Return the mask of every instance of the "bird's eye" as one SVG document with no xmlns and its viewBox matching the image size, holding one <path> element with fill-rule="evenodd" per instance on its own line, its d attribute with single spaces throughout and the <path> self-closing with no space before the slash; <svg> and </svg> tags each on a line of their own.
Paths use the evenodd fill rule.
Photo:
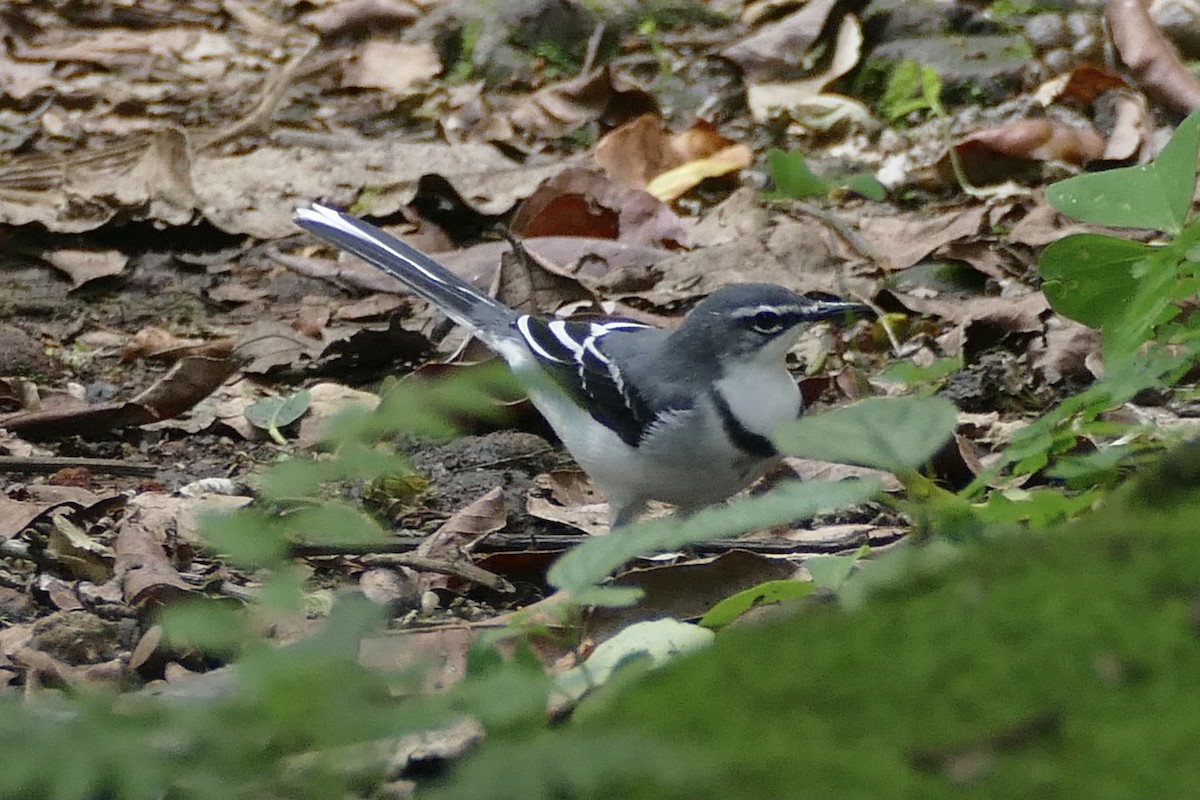
<svg viewBox="0 0 1200 800">
<path fill-rule="evenodd" d="M 778 313 L 774 311 L 763 310 L 755 314 L 751 319 L 751 325 L 754 330 L 760 333 L 767 334 L 771 334 L 779 332 L 784 326 L 782 316 Z"/>
</svg>

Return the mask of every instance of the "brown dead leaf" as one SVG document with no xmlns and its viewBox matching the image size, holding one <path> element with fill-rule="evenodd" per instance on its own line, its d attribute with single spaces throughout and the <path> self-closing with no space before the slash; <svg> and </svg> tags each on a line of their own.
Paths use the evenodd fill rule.
<svg viewBox="0 0 1200 800">
<path fill-rule="evenodd" d="M 496 297 L 513 308 L 530 313 L 542 313 L 555 312 L 570 304 L 583 305 L 598 305 L 596 297 L 582 286 L 577 276 L 542 257 L 522 244 L 516 249 L 501 255 L 502 263 Z"/>
<path fill-rule="evenodd" d="M 837 4 L 836 0 L 814 0 L 804 4 L 796 11 L 762 25 L 749 35 L 722 50 L 721 55 L 739 66 L 748 82 L 767 82 L 789 78 L 801 65 L 803 57 L 816 43 L 829 24 L 830 13 Z"/>
<path fill-rule="evenodd" d="M 191 587 L 185 582 L 171 563 L 163 546 L 165 537 L 163 528 L 148 526 L 140 511 L 136 511 L 119 525 L 115 547 L 114 575 L 121 583 L 125 602 L 138 609 L 150 606 L 160 606 L 192 592 Z"/>
<path fill-rule="evenodd" d="M 139 493 L 129 500 L 129 506 L 137 516 L 143 526 L 160 533 L 173 530 L 173 535 L 168 542 L 173 551 L 179 552 L 181 548 L 198 546 L 201 541 L 199 531 L 201 518 L 208 514 L 229 512 L 245 506 L 252 502 L 252 498 L 217 494 L 194 496 L 177 496 L 161 492 L 148 491 Z"/>
<path fill-rule="evenodd" d="M 266 289 L 249 287 L 239 283 L 230 282 L 220 284 L 207 290 L 205 294 L 209 299 L 218 303 L 239 304 L 254 302 L 268 297 L 271 293 Z"/>
<path fill-rule="evenodd" d="M 75 591 L 71 583 L 46 573 L 42 573 L 37 579 L 33 590 L 43 602 L 47 602 L 59 610 L 76 610 L 84 608 L 84 604 Z"/>
<path fill-rule="evenodd" d="M 393 294 L 389 293 L 374 293 L 366 297 L 356 301 L 340 304 L 334 313 L 334 319 L 349 321 L 384 318 L 402 305 L 402 301 Z"/>
<path fill-rule="evenodd" d="M 177 416 L 201 401 L 220 385 L 236 369 L 236 362 L 230 357 L 188 356 L 176 362 L 170 370 L 150 387 L 129 401 L 116 401 L 77 408 L 23 413 L 0 417 L 0 425 L 28 439 L 46 439 L 148 424 Z"/>
<path fill-rule="evenodd" d="M 963 170 L 971 181 L 977 185 L 994 183 L 1011 176 L 997 156 L 1026 161 L 1060 161 L 1081 166 L 1101 158 L 1105 151 L 1105 141 L 1094 129 L 1069 124 L 1053 119 L 1018 119 L 997 127 L 973 132 L 954 145 Z"/>
<path fill-rule="evenodd" d="M 532 258 L 533 266 L 547 273 L 579 282 L 591 293 L 601 287 L 619 292 L 630 288 L 639 289 L 655 284 L 657 275 L 655 265 L 672 254 L 665 249 L 609 239 L 568 236 L 549 236 L 522 240 L 522 247 Z M 512 251 L 507 242 L 491 242 L 439 256 L 439 260 L 457 274 L 471 276 L 473 284 L 487 288 L 494 277 L 496 269 Z M 531 281 L 528 294 L 523 295 L 513 276 L 518 270 L 505 267 L 497 284 L 502 300 L 519 308 L 527 302 L 531 311 L 544 312 L 559 308 L 552 303 L 555 297 L 567 302 L 587 298 L 589 293 L 574 294 L 563 283 L 545 287 L 538 281 Z M 550 298 L 550 304 L 541 304 L 544 297 Z"/>
<path fill-rule="evenodd" d="M 593 157 L 608 178 L 622 188 L 644 189 L 653 178 L 680 163 L 671 145 L 669 134 L 655 115 L 647 114 L 610 131 L 597 142 L 593 150 Z"/>
<path fill-rule="evenodd" d="M 670 135 L 654 115 L 644 115 L 604 135 L 594 148 L 593 157 L 608 177 L 620 186 L 645 190 L 664 202 L 671 202 L 707 178 L 722 176 L 750 166 L 754 160 L 750 149 L 719 134 L 711 123 L 699 119 L 682 133 Z"/>
<path fill-rule="evenodd" d="M 767 581 L 788 579 L 796 575 L 799 569 L 788 560 L 767 557 L 741 550 L 733 550 L 719 556 L 660 566 L 634 568 L 618 576 L 612 583 L 618 586 L 642 589 L 644 596 L 635 606 L 617 609 L 597 608 L 589 616 L 585 624 L 585 635 L 599 643 L 635 622 L 668 617 L 682 620 L 698 618 L 718 603 L 731 595 Z"/>
<path fill-rule="evenodd" d="M 1140 160 L 1147 161 L 1155 154 L 1148 152 L 1148 146 L 1155 129 L 1154 121 L 1144 95 L 1131 91 L 1117 90 L 1106 95 L 1103 102 L 1108 111 L 1111 125 L 1102 159 L 1108 161 L 1123 161 L 1132 159 L 1141 155 Z"/>
<path fill-rule="evenodd" d="M 423 541 L 414 551 L 414 555 L 451 561 L 459 559 L 472 552 L 477 545 L 491 534 L 504 528 L 507 523 L 507 512 L 501 487 L 496 487 L 473 501 L 455 513 L 432 534 Z"/>
<path fill-rule="evenodd" d="M 705 296 L 725 284 L 751 282 L 777 283 L 799 293 L 822 292 L 827 294 L 872 296 L 876 279 L 858 276 L 832 248 L 832 235 L 827 227 L 811 218 L 784 222 L 753 235 L 743 236 L 729 243 L 671 255 L 654 266 L 661 277 L 651 288 L 624 290 L 625 297 L 635 297 L 655 306 L 668 307 L 677 305 L 680 301 Z M 874 275 L 876 266 L 863 264 L 862 270 Z"/>
<path fill-rule="evenodd" d="M 854 15 L 846 15 L 841 21 L 837 34 L 832 58 L 825 68 L 811 76 L 801 79 L 782 82 L 750 82 L 747 86 L 747 101 L 754 119 L 759 122 L 766 122 L 777 113 L 782 112 L 799 121 L 804 122 L 815 115 L 827 113 L 817 99 L 823 95 L 825 88 L 851 70 L 859 61 L 863 39 L 861 27 Z M 841 98 L 845 103 L 862 105 L 848 98 Z"/>
<path fill-rule="evenodd" d="M 77 288 L 89 282 L 97 279 L 121 274 L 129 261 L 129 257 L 117 250 L 102 250 L 61 248 L 45 252 L 42 257 L 55 268 L 69 276 L 72 282 L 72 288 Z"/>
<path fill-rule="evenodd" d="M 306 337 L 319 340 L 332 318 L 334 302 L 329 298 L 306 297 L 293 317 L 291 327 Z"/>
<path fill-rule="evenodd" d="M 296 205 L 319 197 L 334 205 L 347 206 L 360 201 L 363 189 L 371 186 L 370 207 L 362 212 L 368 216 L 386 217 L 397 212 L 415 199 L 421 177 L 434 174 L 446 181 L 472 210 L 485 215 L 505 214 L 519 198 L 528 196 L 543 179 L 559 171 L 559 164 L 519 165 L 488 144 L 464 143 L 452 145 L 430 142 L 412 142 L 384 136 L 377 140 L 347 136 L 332 147 L 258 147 L 244 153 L 228 154 L 206 152 L 197 157 L 193 175 L 197 193 L 203 198 L 206 218 L 221 230 L 268 240 L 289 236 L 297 231 L 291 220 Z"/>
<path fill-rule="evenodd" d="M 423 541 L 414 552 L 415 556 L 451 563 L 461 562 L 474 563 L 471 554 L 476 546 L 490 535 L 504 528 L 507 523 L 507 514 L 502 489 L 497 486 L 455 513 L 432 534 Z M 428 574 L 424 576 L 427 587 L 447 587 L 451 582 L 450 577 L 444 574 Z"/>
<path fill-rule="evenodd" d="M 883 266 L 890 270 L 901 270 L 916 264 L 945 244 L 978 234 L 987 216 L 986 206 L 979 205 L 936 213 L 919 220 L 894 215 L 867 217 L 859 221 L 860 231 L 870 244 L 873 251 L 879 254 L 885 262 Z"/>
<path fill-rule="evenodd" d="M 210 32 L 199 28 L 180 26 L 139 31 L 116 27 L 89 31 L 87 37 L 71 43 L 54 43 L 30 46 L 20 39 L 16 40 L 14 54 L 23 61 L 79 61 L 107 67 L 125 66 L 161 57 L 174 57 Z"/>
<path fill-rule="evenodd" d="M 577 236 L 618 239 L 626 243 L 650 246 L 679 246 L 687 241 L 687 233 L 680 219 L 669 207 L 646 192 L 619 187 L 600 173 L 577 168 L 567 168 L 546 182 L 517 209 L 510 224 L 510 231 L 521 239 L 545 236 Z"/>
<path fill-rule="evenodd" d="M 365 31 L 392 34 L 420 18 L 420 9 L 405 0 L 342 0 L 302 15 L 302 22 L 329 39 Z"/>
<path fill-rule="evenodd" d="M 106 150 L 88 151 L 86 156 L 49 159 L 39 156 L 11 161 L 0 170 L 0 221 L 17 226 L 38 222 L 52 232 L 73 233 L 89 231 L 108 223 L 120 212 L 135 220 L 150 220 L 171 225 L 184 225 L 192 220 L 199 202 L 192 184 L 192 158 L 187 138 L 182 130 L 165 128 L 151 133 L 132 134 L 119 146 Z"/>
<path fill-rule="evenodd" d="M 1057 76 L 1046 82 L 1036 90 L 1035 97 L 1042 106 L 1048 106 L 1057 101 L 1068 101 L 1080 105 L 1088 105 L 1104 94 L 1110 91 L 1130 88 L 1129 84 L 1120 76 L 1101 67 L 1089 64 L 1075 66 L 1070 72 Z"/>
<path fill-rule="evenodd" d="M 502 627 L 505 623 L 501 617 L 481 624 L 407 630 L 366 637 L 359 644 L 359 662 L 366 668 L 396 675 L 420 666 L 423 679 L 421 691 L 425 693 L 443 692 L 465 676 L 467 654 L 483 630 Z M 569 637 L 532 634 L 521 642 L 529 645 L 542 664 L 550 665 L 570 651 Z M 496 644 L 502 655 L 510 656 L 515 646 L 512 639 Z M 522 620 L 528 623 L 533 619 L 523 609 L 520 613 Z M 558 627 L 554 621 L 547 621 L 547 627 Z"/>
<path fill-rule="evenodd" d="M 0 494 L 0 539 L 8 539 L 18 535 L 36 521 L 57 507 L 60 503 L 29 502 L 15 500 Z"/>
<path fill-rule="evenodd" d="M 1018 297 L 981 297 L 967 298 L 945 295 L 892 293 L 901 303 L 915 313 L 938 316 L 959 326 L 958 334 L 960 346 L 969 326 L 978 324 L 991 325 L 1007 333 L 1033 333 L 1043 329 L 1042 317 L 1050 308 L 1042 292 L 1034 291 Z"/>
<path fill-rule="evenodd" d="M 181 338 L 162 328 L 154 326 L 147 326 L 136 332 L 122 348 L 121 361 L 128 361 L 138 358 L 171 362 L 187 356 L 219 358 L 227 357 L 233 352 L 234 344 L 233 339 L 223 339 L 210 341 L 192 338 Z"/>
<path fill-rule="evenodd" d="M 707 211 L 692 229 L 693 243 L 697 249 L 726 244 L 746 236 L 760 233 L 772 224 L 772 216 L 762 201 L 761 192 L 753 187 L 743 186 L 732 193 L 714 208 Z"/>
<path fill-rule="evenodd" d="M 1049 384 L 1056 384 L 1067 378 L 1080 378 L 1101 377 L 1092 375 L 1089 364 L 1101 354 L 1102 338 L 1100 332 L 1054 314 L 1047 322 L 1044 338 L 1029 345 L 1030 367 Z"/>
<path fill-rule="evenodd" d="M 1071 234 L 1091 231 L 1095 229 L 1073 221 L 1062 215 L 1044 200 L 1044 194 L 1039 192 L 1034 196 L 1036 201 L 1023 217 L 1014 224 L 1006 237 L 1008 241 L 1038 248 Z"/>
<path fill-rule="evenodd" d="M 1144 0 L 1108 0 L 1106 7 L 1107 22 L 1113 43 L 1123 63 L 1127 65 L 1133 76 L 1147 92 L 1176 111 L 1187 113 L 1200 107 L 1200 80 L 1184 65 L 1175 49 L 1167 40 L 1152 19 Z"/>
<path fill-rule="evenodd" d="M 113 574 L 114 555 L 110 548 L 92 538 L 63 513 L 56 513 L 51 516 L 52 525 L 47 543 L 47 550 L 58 564 L 76 578 L 83 578 L 97 584 L 105 583 Z"/>
<path fill-rule="evenodd" d="M 101 160 L 65 173 L 65 190 L 77 203 L 92 203 L 100 198 L 108 215 L 96 222 L 107 223 L 113 214 L 124 210 L 135 219 L 146 219 L 174 225 L 181 225 L 191 221 L 198 203 L 191 177 L 191 153 L 186 134 L 179 129 L 168 128 L 153 132 L 146 143 L 130 153 L 131 160 L 117 159 L 110 170 L 107 161 Z M 51 231 L 87 230 L 97 225 L 83 227 L 69 219 L 61 217 L 52 221 Z M 81 222 L 90 222 L 86 216 Z"/>
<path fill-rule="evenodd" d="M 342 86 L 347 87 L 380 89 L 398 97 L 405 97 L 413 93 L 415 87 L 432 79 L 442 71 L 442 64 L 432 44 L 423 42 L 410 44 L 389 39 L 374 38 L 367 41 L 352 60 L 344 68 Z"/>
<path fill-rule="evenodd" d="M 359 408 L 368 411 L 373 410 L 379 403 L 379 396 L 372 393 L 354 389 L 340 384 L 322 382 L 308 388 L 311 399 L 307 413 L 300 419 L 295 441 L 297 446 L 303 448 L 311 448 L 324 439 L 331 420 L 348 409 Z"/>
<path fill-rule="evenodd" d="M 849 479 L 868 479 L 880 481 L 885 492 L 898 492 L 902 490 L 902 485 L 892 473 L 853 465 L 839 464 L 789 456 L 784 459 L 784 463 L 801 480 L 839 481 Z"/>
<path fill-rule="evenodd" d="M 628 89 L 615 85 L 609 67 L 606 65 L 598 69 L 560 83 L 547 86 L 520 100 L 509 115 L 513 125 L 536 138 L 553 139 L 567 135 L 586 123 L 603 120 L 608 126 L 614 126 L 646 113 L 657 114 L 657 103 L 651 95 L 639 89 Z"/>
<path fill-rule="evenodd" d="M 422 692 L 431 694 L 443 691 L 459 682 L 465 676 L 467 653 L 474 644 L 477 633 L 474 629 L 464 625 L 420 630 L 411 630 L 364 638 L 359 644 L 359 661 L 369 669 L 378 670 L 386 674 L 399 674 L 420 666 L 422 678 Z"/>
<path fill-rule="evenodd" d="M 534 476 L 534 487 L 527 501 L 526 511 L 533 517 L 563 524 L 592 535 L 608 533 L 608 518 L 609 510 L 606 502 L 585 474 L 577 470 L 557 470 L 550 473 Z"/>
<path fill-rule="evenodd" d="M 146 422 L 157 421 L 178 416 L 210 394 L 233 373 L 237 366 L 236 360 L 231 357 L 232 339 L 208 344 L 209 349 L 205 355 L 190 355 L 178 360 L 168 373 L 129 402 L 146 409 L 152 417 Z"/>
<path fill-rule="evenodd" d="M 280 367 L 292 367 L 310 363 L 320 356 L 326 344 L 323 340 L 310 338 L 297 331 L 288 324 L 279 320 L 264 319 L 254 323 L 239 333 L 236 348 L 239 358 L 243 360 L 242 372 L 251 375 L 264 374 Z"/>
</svg>

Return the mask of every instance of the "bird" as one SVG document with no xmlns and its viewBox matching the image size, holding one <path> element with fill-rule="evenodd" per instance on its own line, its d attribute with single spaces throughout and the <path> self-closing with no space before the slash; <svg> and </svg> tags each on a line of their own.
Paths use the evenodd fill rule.
<svg viewBox="0 0 1200 800">
<path fill-rule="evenodd" d="M 770 437 L 777 428 L 803 414 L 802 395 L 786 364 L 786 355 L 809 323 L 872 313 L 868 306 L 848 301 L 811 299 L 782 286 L 766 283 L 733 284 L 717 289 L 693 307 L 676 329 L 669 331 L 624 318 L 568 319 L 522 313 L 475 288 L 427 255 L 368 222 L 317 202 L 297 208 L 293 221 L 304 230 L 395 277 L 502 357 L 564 446 L 608 500 L 610 531 L 636 522 L 651 501 L 670 503 L 683 517 L 727 499 L 766 473 L 781 457 Z"/>
</svg>

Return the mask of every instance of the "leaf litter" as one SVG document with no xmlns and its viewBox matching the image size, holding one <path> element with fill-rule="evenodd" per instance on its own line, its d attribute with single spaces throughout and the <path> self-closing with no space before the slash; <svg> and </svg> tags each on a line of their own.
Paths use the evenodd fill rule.
<svg viewBox="0 0 1200 800">
<path fill-rule="evenodd" d="M 1161 31 L 1130 3 L 1112 3 L 1120 62 L 1105 69 L 1035 60 L 1023 85 L 992 107 L 959 102 L 943 117 L 913 102 L 900 127 L 883 128 L 851 78 L 872 58 L 862 19 L 823 2 L 780 14 L 752 3 L 739 25 L 707 30 L 697 22 L 656 39 L 608 19 L 589 36 L 512 58 L 494 42 L 454 62 L 419 31 L 449 22 L 417 4 L 354 0 L 304 13 L 255 2 L 196 7 L 175 19 L 148 14 L 134 21 L 75 18 L 68 7 L 15 6 L 12 48 L 0 54 L 0 201 L 7 319 L 33 348 L 32 370 L 7 361 L 0 408 L 4 465 L 0 511 L 5 621 L 0 631 L 0 675 L 12 686 L 187 680 L 196 664 L 160 650 L 139 612 L 199 593 L 244 599 L 257 590 L 255 577 L 209 554 L 194 532 L 204 508 L 250 504 L 255 472 L 281 455 L 262 429 L 303 450 L 315 449 L 335 409 L 375 404 L 381 379 L 428 362 L 475 359 L 435 315 L 384 277 L 299 236 L 289 220 L 295 205 L 318 198 L 353 210 L 421 242 L 467 280 L 521 308 L 620 313 L 670 326 L 690 303 L 729 281 L 766 281 L 873 302 L 902 321 L 898 331 L 863 322 L 843 332 L 819 331 L 803 346 L 826 407 L 867 389 L 889 391 L 872 377 L 896 360 L 961 359 L 956 401 L 997 418 L 962 413 L 946 481 L 978 475 L 1021 423 L 1020 401 L 1090 381 L 1101 345 L 1094 331 L 1054 314 L 1030 275 L 1037 250 L 1067 233 L 1101 229 L 1067 222 L 1045 203 L 1038 187 L 1091 162 L 1146 162 L 1163 142 L 1164 108 L 1195 108 L 1195 81 Z M 480 432 L 455 446 L 403 443 L 429 485 L 406 488 L 379 514 L 398 527 L 427 532 L 408 563 L 373 552 L 328 553 L 308 558 L 312 589 L 359 587 L 395 612 L 394 637 L 364 644 L 364 661 L 391 666 L 434 653 L 428 689 L 449 686 L 465 672 L 466 651 L 497 615 L 543 599 L 548 553 L 602 527 L 604 507 L 518 403 L 506 424 L 525 433 Z M 760 583 L 803 577 L 806 557 L 895 542 L 898 522 L 868 508 L 860 518 L 756 534 L 714 557 L 686 553 L 624 571 L 618 579 L 654 600 L 622 615 L 591 614 L 578 634 L 600 641 L 651 615 L 693 620 L 724 598 Z M 818 175 L 871 169 L 892 192 L 886 203 L 834 191 L 811 202 L 768 198 L 767 149 L 782 145 L 802 153 Z M 741 70 L 735 98 L 717 84 L 685 92 L 671 74 L 719 54 Z M 255 419 L 254 404 L 305 389 L 310 401 Z M 539 656 L 549 669 L 570 669 L 580 652 L 547 643 Z M 176 491 L 201 479 L 228 480 L 219 494 L 185 498 Z M 1021 192 L 998 200 L 963 190 L 1011 181 Z M 812 461 L 795 466 L 810 479 L 845 471 Z M 521 240 L 519 251 L 497 240 L 501 229 Z M 150 477 L 122 470 L 134 462 L 152 467 Z M 406 364 L 379 358 L 385 344 Z"/>
</svg>

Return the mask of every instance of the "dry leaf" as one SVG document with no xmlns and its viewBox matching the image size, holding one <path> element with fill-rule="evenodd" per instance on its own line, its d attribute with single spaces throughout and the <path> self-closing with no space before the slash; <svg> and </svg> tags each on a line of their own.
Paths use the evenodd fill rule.
<svg viewBox="0 0 1200 800">
<path fill-rule="evenodd" d="M 776 81 L 786 78 L 799 67 L 805 54 L 816 44 L 821 33 L 828 26 L 830 13 L 837 4 L 836 0 L 812 0 L 793 13 L 766 23 L 748 36 L 722 50 L 720 55 L 739 65 L 748 83 Z"/>
<path fill-rule="evenodd" d="M 766 122 L 776 113 L 781 111 L 795 118 L 805 117 L 809 113 L 804 109 L 817 99 L 828 85 L 850 71 L 858 63 L 863 39 L 860 25 L 854 15 L 848 15 L 842 19 L 836 40 L 833 58 L 827 67 L 817 74 L 807 78 L 784 82 L 749 83 L 747 87 L 747 101 L 754 119 L 759 122 Z"/>
<path fill-rule="evenodd" d="M 325 37 L 334 38 L 367 30 L 388 34 L 392 34 L 420 18 L 420 9 L 405 0 L 341 0 L 304 15 L 302 21 Z"/>
<path fill-rule="evenodd" d="M 114 575 L 121 583 L 125 602 L 136 608 L 162 605 L 191 592 L 191 587 L 185 582 L 171 563 L 163 547 L 163 528 L 146 526 L 140 511 L 136 511 L 130 517 L 122 521 L 119 527 L 115 547 Z"/>
<path fill-rule="evenodd" d="M 75 409 L 53 410 L 19 414 L 0 418 L 0 424 L 25 438 L 42 439 L 97 432 L 116 428 L 144 425 L 177 416 L 201 401 L 219 386 L 236 369 L 236 363 L 229 355 L 221 356 L 189 356 L 177 361 L 169 372 L 132 400 L 101 403 Z M 226 346 L 227 342 L 213 345 Z"/>
<path fill-rule="evenodd" d="M 522 238 L 545 236 L 578 236 L 619 239 L 626 243 L 653 246 L 678 246 L 687 240 L 686 230 L 677 215 L 667 206 L 646 192 L 619 187 L 600 173 L 576 168 L 567 168 L 546 182 L 517 209 L 510 224 L 510 231 Z"/>
<path fill-rule="evenodd" d="M 1107 20 L 1113 43 L 1123 63 L 1127 65 L 1133 76 L 1148 93 L 1177 111 L 1187 113 L 1200 107 L 1200 80 L 1182 62 L 1178 54 L 1153 21 L 1143 0 L 1108 0 L 1106 7 Z"/>
<path fill-rule="evenodd" d="M 1069 124 L 1053 119 L 1018 119 L 993 128 L 976 131 L 962 138 L 955 146 L 963 169 L 974 183 L 991 183 L 995 178 L 975 178 L 985 171 L 980 161 L 995 163 L 997 155 L 1023 160 L 1044 161 L 1057 160 L 1076 165 L 1084 165 L 1103 156 L 1106 142 L 1094 129 Z"/>
<path fill-rule="evenodd" d="M 98 250 L 62 248 L 45 252 L 42 256 L 51 265 L 71 278 L 73 288 L 78 288 L 86 283 L 97 279 L 121 274 L 128 263 L 129 257 L 117 250 Z"/>
<path fill-rule="evenodd" d="M 52 525 L 46 548 L 57 562 L 75 577 L 87 579 L 96 584 L 103 584 L 112 576 L 114 556 L 110 548 L 94 540 L 84 531 L 69 520 L 65 514 L 57 513 L 52 516 Z"/>
<path fill-rule="evenodd" d="M 353 60 L 345 66 L 342 86 L 381 89 L 399 97 L 404 97 L 412 93 L 415 86 L 429 81 L 441 72 L 442 65 L 433 46 L 428 43 L 412 44 L 377 38 L 366 42 Z"/>
<path fill-rule="evenodd" d="M 590 73 L 584 74 L 561 83 L 549 85 L 519 101 L 509 116 L 514 126 L 539 138 L 552 139 L 567 135 L 586 123 L 603 119 L 610 125 L 618 125 L 625 121 L 646 113 L 657 114 L 657 104 L 652 96 L 642 90 L 617 88 L 607 65 Z"/>
<path fill-rule="evenodd" d="M 720 135 L 711 123 L 699 119 L 679 135 L 669 135 L 654 115 L 644 115 L 604 135 L 594 148 L 594 158 L 608 177 L 620 186 L 645 190 L 664 202 L 673 201 L 705 179 L 728 174 L 749 166 L 753 163 L 753 155 L 748 148 Z"/>
</svg>

